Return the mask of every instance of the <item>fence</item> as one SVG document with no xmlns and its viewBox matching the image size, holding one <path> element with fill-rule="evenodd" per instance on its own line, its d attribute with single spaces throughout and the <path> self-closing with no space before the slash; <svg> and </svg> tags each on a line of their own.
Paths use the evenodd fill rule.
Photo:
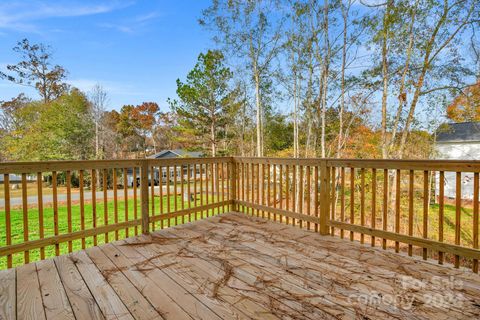
<svg viewBox="0 0 480 320">
<path fill-rule="evenodd" d="M 428 161 L 313 159 L 291 159 L 224 157 L 220 158 L 119 160 L 91 161 L 61 161 L 0 164 L 0 174 L 4 175 L 3 206 L 0 213 L 0 267 L 9 267 L 130 236 L 200 219 L 223 212 L 238 211 L 302 228 L 380 247 L 436 260 L 440 263 L 452 262 L 455 267 L 466 266 L 478 273 L 479 183 L 480 161 Z M 462 185 L 472 185 L 472 181 L 464 181 L 465 176 L 473 177 L 473 198 L 462 199 Z M 22 176 L 18 190 L 12 190 L 8 177 L 14 174 Z M 445 193 L 445 186 L 454 184 L 455 197 Z M 446 181 L 453 174 L 455 181 Z"/>
</svg>

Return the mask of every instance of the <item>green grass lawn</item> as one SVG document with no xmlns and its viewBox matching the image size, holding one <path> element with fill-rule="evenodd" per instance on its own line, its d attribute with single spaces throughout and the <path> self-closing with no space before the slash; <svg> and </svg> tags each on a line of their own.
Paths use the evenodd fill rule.
<svg viewBox="0 0 480 320">
<path fill-rule="evenodd" d="M 473 208 L 461 206 L 460 215 L 460 245 L 468 247 L 472 247 L 473 243 Z M 444 242 L 454 244 L 455 238 L 456 205 L 444 204 L 443 234 Z M 415 194 L 413 210 L 413 235 L 417 237 L 423 237 L 423 199 L 421 195 Z M 429 239 L 434 240 L 439 240 L 439 204 L 430 204 L 428 208 L 428 222 L 427 226 Z M 400 234 L 408 234 L 408 220 L 409 206 L 407 194 L 402 193 L 400 200 Z M 381 230 L 382 226 L 383 205 L 382 198 L 377 195 L 376 208 L 376 228 Z M 365 196 L 365 225 L 371 227 L 371 195 L 368 191 Z M 360 203 L 360 195 L 356 193 L 354 208 L 354 219 L 355 224 L 360 224 L 360 214 L 361 210 Z M 395 212 L 394 203 L 390 207 L 387 217 L 388 231 L 394 231 Z M 350 193 L 348 189 L 345 192 L 345 218 L 348 223 L 350 214 Z M 336 220 L 340 220 L 341 205 L 337 200 L 336 213 Z"/>
<path fill-rule="evenodd" d="M 23 212 L 22 208 L 11 210 L 12 245 L 24 242 L 23 223 Z M 39 232 L 38 209 L 28 209 L 29 240 L 39 239 Z M 53 208 L 44 208 L 44 236 L 49 237 L 54 235 Z M 58 207 L 59 234 L 64 234 L 68 233 L 67 207 L 64 204 Z M 80 205 L 72 205 L 72 232 L 81 230 Z M 85 229 L 89 229 L 93 227 L 92 203 L 86 203 L 84 207 L 85 223 Z M 104 226 L 104 206 L 103 202 L 96 202 L 96 218 L 97 226 Z M 0 246 L 6 245 L 5 222 L 5 212 L 3 209 L 0 213 Z M 125 222 L 125 202 L 122 198 L 118 202 L 118 222 Z M 113 200 L 107 202 L 108 216 L 108 224 L 115 224 L 114 205 Z M 128 201 L 128 220 L 135 220 L 134 205 L 134 201 L 130 198 Z M 20 265 L 24 263 L 24 253 L 18 253 L 13 255 L 13 262 L 14 266 Z M 36 261 L 40 259 L 40 249 L 30 250 L 30 261 Z M 55 254 L 55 246 L 49 246 L 45 248 L 45 257 L 53 257 Z M 183 222 L 182 217 L 179 217 L 170 219 L 170 227 Z M 0 270 L 7 268 L 7 257 L 0 257 Z M 68 253 L 68 242 L 60 244 L 60 250 L 61 254 Z M 81 239 L 72 242 L 73 250 L 81 250 Z M 155 197 L 155 214 L 158 215 L 160 206 L 160 197 Z M 182 196 L 176 196 L 177 210 L 181 210 Z M 89 237 L 85 239 L 87 248 L 93 246 L 93 237 Z M 97 235 L 97 243 L 101 244 L 105 243 L 105 235 Z M 217 209 L 209 209 L 208 216 L 218 214 L 221 210 Z M 163 212 L 167 212 L 167 197 L 163 196 Z M 140 201 L 138 199 L 137 204 L 137 218 L 141 217 Z M 173 212 L 175 207 L 172 195 L 170 198 L 170 212 Z M 119 239 L 125 238 L 125 229 L 118 231 Z M 109 232 L 109 241 L 115 240 L 115 232 Z M 135 227 L 129 228 L 129 236 L 135 235 Z M 209 204 L 216 200 L 214 196 L 209 196 Z M 158 220 L 155 227 L 159 229 L 161 224 Z M 197 218 L 201 218 L 203 213 L 197 213 Z M 188 203 L 186 200 L 183 205 L 188 209 Z M 137 232 L 141 233 L 141 227 L 138 225 Z M 149 209 L 151 215 L 151 209 L 152 203 L 150 200 Z M 168 221 L 163 221 L 164 226 L 168 226 Z M 188 215 L 183 220 L 188 223 Z M 197 207 L 200 203 L 197 199 Z M 205 210 L 203 217 L 207 214 Z M 189 203 L 193 206 L 193 202 Z"/>
</svg>

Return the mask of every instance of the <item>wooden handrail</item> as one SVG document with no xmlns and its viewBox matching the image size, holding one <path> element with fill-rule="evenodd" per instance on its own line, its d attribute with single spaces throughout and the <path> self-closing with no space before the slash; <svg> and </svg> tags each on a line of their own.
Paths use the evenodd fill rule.
<svg viewBox="0 0 480 320">
<path fill-rule="evenodd" d="M 0 250 L 0 257 L 6 256 L 6 266 L 22 263 L 20 254 L 24 252 L 25 262 L 32 261 L 31 250 L 40 249 L 40 258 L 46 258 L 45 247 L 54 245 L 58 255 L 64 242 L 68 244 L 67 251 L 72 251 L 74 242 L 81 239 L 83 248 L 87 246 L 89 238 L 109 240 L 108 233 L 114 231 L 116 239 L 125 229 L 124 236 L 128 236 L 129 228 L 139 228 L 144 233 L 178 223 L 183 223 L 230 210 L 243 212 L 303 228 L 308 228 L 324 235 L 337 235 L 343 238 L 346 230 L 351 239 L 363 242 L 366 235 L 373 246 L 378 244 L 387 249 L 389 241 L 395 244 L 395 250 L 400 251 L 405 243 L 408 255 L 413 255 L 413 247 L 421 248 L 423 259 L 438 254 L 439 264 L 446 259 L 445 253 L 453 255 L 455 267 L 465 263 L 478 273 L 479 247 L 478 225 L 479 221 L 479 185 L 480 161 L 347 159 L 226 157 L 211 158 L 186 158 L 76 161 L 8 162 L 0 163 L 0 173 L 4 178 L 4 225 L 5 241 Z M 56 177 L 65 177 L 67 184 L 67 218 L 59 213 L 65 205 L 59 199 L 62 186 L 55 186 L 53 195 L 46 195 L 38 179 L 51 173 Z M 461 236 L 467 227 L 462 209 L 466 202 L 462 197 L 468 182 L 462 181 L 467 174 L 472 183 L 472 215 L 471 243 L 465 243 Z M 10 174 L 21 175 L 21 202 L 13 205 Z M 74 179 L 82 186 L 103 187 L 102 193 L 80 189 L 80 199 L 71 198 L 75 194 Z M 434 216 L 433 208 L 429 202 L 431 189 L 439 188 L 438 199 L 438 217 Z M 37 178 L 36 192 L 28 190 L 28 178 Z M 438 223 L 439 235 L 433 234 L 429 227 L 433 219 Z M 47 234 L 44 223 L 54 223 L 55 234 Z M 133 190 L 125 188 L 118 194 L 117 182 L 134 186 Z M 51 210 L 44 198 L 52 198 L 54 205 L 53 215 L 49 217 Z M 38 210 L 38 222 L 32 224 L 32 210 Z M 448 216 L 454 227 L 450 230 L 444 221 Z M 445 213 L 450 202 L 455 210 L 449 215 Z M 414 233 L 414 218 L 419 225 L 420 233 Z M 81 216 L 75 215 L 76 202 Z M 112 200 L 114 207 L 112 213 L 108 206 Z M 452 241 L 446 236 L 449 229 L 452 234 Z M 32 202 L 30 192 L 39 200 Z M 103 202 L 96 203 L 96 197 L 102 198 Z M 79 219 L 79 228 L 72 225 Z M 103 211 L 97 210 L 98 205 L 103 205 Z M 125 214 L 119 214 L 123 204 Z M 16 218 L 17 211 L 23 219 Z M 67 228 L 58 228 L 66 223 Z M 134 203 L 133 210 L 127 210 Z M 453 198 L 449 203 L 448 194 Z"/>
</svg>

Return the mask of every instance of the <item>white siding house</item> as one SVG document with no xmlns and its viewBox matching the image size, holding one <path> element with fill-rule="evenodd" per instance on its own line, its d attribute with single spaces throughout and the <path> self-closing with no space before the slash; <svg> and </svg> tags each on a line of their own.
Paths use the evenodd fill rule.
<svg viewBox="0 0 480 320">
<path fill-rule="evenodd" d="M 480 160 L 480 122 L 465 122 L 463 123 L 454 123 L 441 126 L 437 132 L 437 136 L 435 148 L 436 154 L 435 159 L 452 160 Z M 473 173 L 462 173 L 461 178 L 461 189 L 462 199 L 473 199 Z M 455 198 L 455 186 L 456 172 L 445 172 L 445 197 L 451 198 Z M 436 183 L 436 194 L 439 194 L 438 174 L 437 172 Z"/>
</svg>

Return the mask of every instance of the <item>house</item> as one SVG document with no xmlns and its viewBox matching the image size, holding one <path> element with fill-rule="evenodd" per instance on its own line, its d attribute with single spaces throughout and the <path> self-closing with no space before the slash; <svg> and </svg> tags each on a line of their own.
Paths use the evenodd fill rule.
<svg viewBox="0 0 480 320">
<path fill-rule="evenodd" d="M 437 136 L 435 146 L 435 159 L 450 160 L 480 160 L 480 122 L 464 122 L 462 123 L 452 123 L 441 125 L 437 131 Z M 464 173 L 461 174 L 461 194 L 462 199 L 473 199 L 473 173 Z M 455 188 L 456 172 L 445 172 L 445 197 L 455 199 Z M 436 194 L 439 195 L 439 175 L 437 172 L 436 181 Z"/>
<path fill-rule="evenodd" d="M 182 149 L 175 149 L 173 150 L 163 150 L 155 154 L 148 157 L 149 158 L 155 159 L 172 158 L 178 158 L 176 157 L 185 158 L 198 158 L 203 156 L 203 152 L 189 151 Z"/>
<path fill-rule="evenodd" d="M 163 150 L 148 157 L 150 159 L 158 159 L 181 158 L 198 158 L 203 156 L 203 152 L 189 151 L 182 149 L 174 149 L 172 150 Z M 164 167 L 162 167 L 162 180 L 160 177 L 159 168 L 154 168 L 155 172 L 154 179 L 154 184 L 158 186 L 161 180 L 163 184 L 167 182 L 167 169 Z M 185 165 L 183 168 L 179 167 L 177 169 L 177 177 L 181 177 L 180 172 L 184 171 L 183 172 L 184 177 L 188 176 L 187 175 L 187 168 Z M 133 185 L 133 170 L 129 168 L 128 173 L 128 179 L 129 185 Z M 174 167 L 169 167 L 169 171 L 170 173 L 169 178 L 170 182 L 173 181 L 174 173 Z M 137 168 L 137 182 L 138 184 L 140 174 Z M 191 168 L 190 176 L 193 177 L 193 168 Z M 197 173 L 199 173 L 200 168 L 197 168 Z"/>
<path fill-rule="evenodd" d="M 9 182 L 12 183 L 20 183 L 22 180 L 22 175 L 20 174 L 9 174 Z M 0 175 L 0 183 L 3 183 L 4 181 L 4 174 Z M 29 180 L 32 180 L 28 178 L 30 177 L 28 175 L 27 178 Z"/>
</svg>

